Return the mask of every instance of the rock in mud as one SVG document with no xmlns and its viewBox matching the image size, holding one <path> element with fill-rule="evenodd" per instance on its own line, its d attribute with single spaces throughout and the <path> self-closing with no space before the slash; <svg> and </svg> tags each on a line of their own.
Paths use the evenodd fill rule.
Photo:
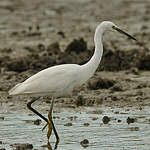
<svg viewBox="0 0 150 150">
<path fill-rule="evenodd" d="M 121 70 L 125 70 L 129 69 L 133 67 L 137 68 L 141 68 L 141 64 L 142 58 L 143 57 L 141 53 L 143 53 L 138 50 L 139 49 L 134 49 L 131 51 L 126 51 L 114 50 L 113 51 L 111 47 L 107 47 L 105 48 L 104 46 L 104 53 L 101 63 L 101 65 L 99 66 L 99 70 L 117 71 Z M 146 61 L 143 61 L 147 63 L 142 63 L 142 65 L 144 69 L 146 65 L 148 68 L 147 61 L 148 63 L 147 59 L 148 60 L 147 58 Z"/>
<path fill-rule="evenodd" d="M 97 109 L 98 110 L 94 110 L 87 112 L 90 114 L 102 114 L 103 112 L 103 110 Z"/>
<path fill-rule="evenodd" d="M 130 72 L 136 75 L 139 75 L 139 69 L 134 67 L 133 69 L 133 66 L 130 70 Z"/>
<path fill-rule="evenodd" d="M 87 49 L 87 45 L 85 41 L 83 41 L 85 40 L 81 38 L 79 39 L 75 39 L 69 44 L 68 45 L 63 53 L 60 54 L 58 58 L 58 64 L 68 64 L 66 63 L 73 64 L 79 64 L 81 65 L 87 62 L 88 60 L 92 55 L 92 54 L 91 50 L 89 50 Z"/>
<path fill-rule="evenodd" d="M 4 117 L 2 116 L 0 116 L 0 120 L 4 120 Z"/>
<path fill-rule="evenodd" d="M 88 50 L 87 49 L 87 43 L 83 40 L 85 39 L 82 38 L 78 39 L 74 39 L 67 47 L 65 51 L 66 51 L 67 53 L 74 52 L 78 54 L 81 52 Z"/>
<path fill-rule="evenodd" d="M 46 49 L 48 53 L 50 56 L 55 55 L 60 55 L 61 53 L 60 46 L 59 48 L 59 44 L 60 43 L 56 42 L 54 43 L 53 43 L 49 45 L 48 45 L 47 49 Z"/>
<path fill-rule="evenodd" d="M 60 116 L 53 116 L 53 119 L 60 119 Z"/>
<path fill-rule="evenodd" d="M 150 54 L 148 54 L 144 57 L 142 57 L 141 64 L 140 65 L 140 69 L 145 70 L 150 70 Z"/>
<path fill-rule="evenodd" d="M 113 92 L 119 91 L 123 91 L 123 88 L 121 84 L 118 83 L 116 84 L 109 89 Z"/>
<path fill-rule="evenodd" d="M 81 95 L 79 95 L 76 100 L 75 102 L 77 106 L 81 106 L 85 105 L 86 99 Z"/>
<path fill-rule="evenodd" d="M 132 127 L 128 128 L 128 130 L 133 131 L 139 131 L 139 127 Z"/>
<path fill-rule="evenodd" d="M 28 143 L 20 144 L 21 143 L 17 143 L 13 144 L 10 146 L 15 147 L 15 150 L 29 150 L 33 149 L 33 145 Z"/>
<path fill-rule="evenodd" d="M 40 125 L 42 121 L 39 119 L 35 120 L 23 120 L 27 123 L 31 123 L 35 125 Z"/>
<path fill-rule="evenodd" d="M 92 119 L 93 121 L 98 119 L 98 117 L 93 117 Z"/>
<path fill-rule="evenodd" d="M 86 147 L 88 147 L 89 141 L 86 139 L 84 139 L 84 140 L 80 142 L 81 146 Z"/>
<path fill-rule="evenodd" d="M 132 118 L 128 117 L 127 120 L 126 120 L 128 124 L 133 123 L 137 120 L 134 118 Z"/>
<path fill-rule="evenodd" d="M 38 120 L 33 121 L 35 125 L 40 125 L 42 121 L 40 119 L 36 119 Z"/>
<path fill-rule="evenodd" d="M 44 51 L 45 49 L 45 45 L 43 44 L 38 44 L 37 46 L 40 51 Z"/>
<path fill-rule="evenodd" d="M 4 148 L 0 148 L 0 150 L 7 150 Z"/>
<path fill-rule="evenodd" d="M 10 71 L 20 72 L 27 71 L 29 69 L 33 70 L 37 70 L 38 71 L 54 65 L 59 64 L 59 60 L 57 58 L 59 55 L 60 57 L 62 52 L 60 51 L 59 44 L 56 42 L 51 44 L 46 47 L 46 46 L 42 44 L 38 44 L 36 50 L 32 47 L 24 47 L 31 53 L 25 57 L 18 58 L 12 59 L 9 57 L 2 57 L 0 63 L 0 67 L 8 68 L 6 69 Z M 38 53 L 37 51 L 38 49 Z"/>
<path fill-rule="evenodd" d="M 58 31 L 57 34 L 61 36 L 63 38 L 65 38 L 66 37 L 64 32 L 62 31 Z"/>
<path fill-rule="evenodd" d="M 110 120 L 111 119 L 107 116 L 104 116 L 102 120 L 104 124 L 108 124 Z"/>
<path fill-rule="evenodd" d="M 65 126 L 72 126 L 72 123 L 67 123 L 65 124 L 63 125 Z"/>
<path fill-rule="evenodd" d="M 88 88 L 92 90 L 103 89 L 107 89 L 113 86 L 114 85 L 114 81 L 112 80 L 111 80 L 104 78 L 98 77 L 94 79 L 93 79 L 88 82 Z"/>
<path fill-rule="evenodd" d="M 28 65 L 29 67 L 29 61 L 25 58 L 20 58 L 16 59 L 7 61 L 6 66 L 7 67 L 9 71 L 22 72 L 28 70 L 29 69 Z"/>
<path fill-rule="evenodd" d="M 89 126 L 91 124 L 87 123 L 82 124 L 85 126 Z"/>
<path fill-rule="evenodd" d="M 68 117 L 68 118 L 70 121 L 77 120 L 78 117 L 76 116 L 70 116 L 72 117 Z"/>
<path fill-rule="evenodd" d="M 118 123 L 122 122 L 122 120 L 118 119 Z"/>
</svg>

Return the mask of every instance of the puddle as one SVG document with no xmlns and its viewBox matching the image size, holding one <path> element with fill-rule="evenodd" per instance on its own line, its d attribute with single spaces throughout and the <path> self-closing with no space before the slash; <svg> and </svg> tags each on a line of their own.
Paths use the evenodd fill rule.
<svg viewBox="0 0 150 150">
<path fill-rule="evenodd" d="M 129 150 L 133 149 L 140 150 L 149 150 L 150 144 L 150 113 L 146 110 L 131 110 L 127 111 L 123 110 L 112 110 L 108 109 L 101 114 L 86 113 L 96 109 L 94 108 L 86 108 L 86 111 L 80 112 L 72 111 L 65 109 L 65 111 L 53 114 L 55 117 L 54 121 L 58 132 L 60 137 L 60 142 L 57 149 L 60 150 L 81 150 L 85 149 L 85 148 L 80 145 L 80 142 L 86 139 L 90 142 L 85 150 L 125 150 L 123 149 Z M 2 141 L 2 144 L 0 144 L 0 148 L 12 149 L 14 148 L 9 145 L 17 143 L 28 143 L 33 144 L 34 149 L 42 150 L 47 148 L 41 146 L 47 144 L 46 129 L 43 133 L 41 130 L 44 125 L 44 121 L 39 125 L 34 125 L 34 123 L 25 120 L 35 120 L 39 118 L 36 116 L 30 116 L 24 113 L 20 114 L 14 113 L 16 114 L 0 114 L 0 116 L 4 116 L 4 120 L 0 120 L 0 141 Z M 105 115 L 111 118 L 108 124 L 103 124 L 102 120 Z M 127 117 L 136 118 L 136 122 L 129 124 L 127 122 Z M 50 139 L 51 145 L 53 148 L 55 144 L 55 138 L 53 134 Z M 72 123 L 72 126 L 66 126 L 67 123 Z M 88 123 L 88 126 L 84 125 L 84 124 Z M 98 119 L 92 119 L 96 117 Z"/>
</svg>

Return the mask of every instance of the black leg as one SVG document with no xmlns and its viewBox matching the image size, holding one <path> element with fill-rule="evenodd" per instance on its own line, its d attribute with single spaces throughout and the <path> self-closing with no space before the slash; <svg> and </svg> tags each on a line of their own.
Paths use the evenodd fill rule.
<svg viewBox="0 0 150 150">
<path fill-rule="evenodd" d="M 32 103 L 33 103 L 39 99 L 40 97 L 32 99 L 29 103 L 28 101 L 27 105 L 28 109 L 35 113 L 36 114 L 41 118 L 48 123 L 48 119 L 46 118 L 33 108 L 31 107 Z M 56 129 L 53 122 L 52 117 L 49 118 L 51 119 L 49 119 L 52 125 L 54 133 L 56 137 L 56 141 L 55 148 L 56 149 L 59 142 L 59 137 L 57 133 Z M 51 114 L 52 112 L 54 100 L 52 100 L 52 103 L 50 109 Z"/>
<path fill-rule="evenodd" d="M 27 103 L 27 108 L 36 114 L 45 121 L 48 122 L 48 119 L 46 118 L 34 109 L 31 107 L 32 103 L 33 103 L 39 99 L 40 97 L 36 98 L 35 98 L 31 100 L 31 101 Z"/>
</svg>

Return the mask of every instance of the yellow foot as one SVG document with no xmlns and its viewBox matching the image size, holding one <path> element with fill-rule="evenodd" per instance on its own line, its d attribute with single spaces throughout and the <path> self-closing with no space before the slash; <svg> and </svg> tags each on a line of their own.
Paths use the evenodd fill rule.
<svg viewBox="0 0 150 150">
<path fill-rule="evenodd" d="M 53 129 L 51 121 L 52 119 L 51 112 L 49 112 L 48 115 L 48 124 L 47 122 L 43 128 L 42 129 L 42 133 L 47 126 L 48 126 L 48 130 L 47 135 L 48 141 L 52 133 L 52 129 Z"/>
</svg>

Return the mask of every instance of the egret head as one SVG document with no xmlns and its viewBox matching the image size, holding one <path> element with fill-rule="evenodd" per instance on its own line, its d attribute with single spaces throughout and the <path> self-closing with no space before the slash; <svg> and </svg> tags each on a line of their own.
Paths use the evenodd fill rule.
<svg viewBox="0 0 150 150">
<path fill-rule="evenodd" d="M 100 24 L 102 25 L 104 30 L 113 30 L 117 31 L 122 34 L 123 34 L 132 39 L 137 41 L 134 37 L 122 30 L 112 22 L 108 21 L 105 21 Z"/>
<path fill-rule="evenodd" d="M 102 26 L 103 30 L 112 30 L 114 28 L 112 27 L 116 25 L 112 22 L 108 21 L 104 21 L 99 25 Z"/>
</svg>

